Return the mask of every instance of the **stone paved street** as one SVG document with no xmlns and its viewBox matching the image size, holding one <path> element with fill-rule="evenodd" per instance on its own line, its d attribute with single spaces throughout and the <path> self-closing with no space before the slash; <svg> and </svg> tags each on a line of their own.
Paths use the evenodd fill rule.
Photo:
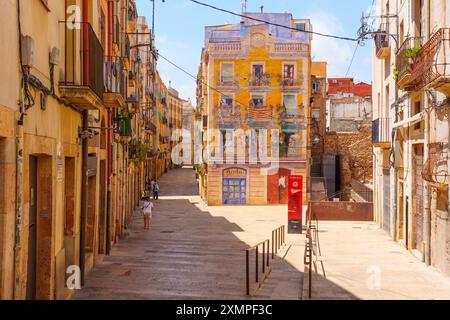
<svg viewBox="0 0 450 320">
<path fill-rule="evenodd" d="M 128 238 L 113 246 L 111 255 L 105 258 L 88 276 L 85 288 L 76 294 L 75 299 L 246 299 L 245 290 L 245 249 L 249 246 L 271 237 L 272 230 L 286 223 L 285 206 L 261 207 L 204 207 L 198 196 L 194 172 L 190 167 L 171 171 L 160 179 L 160 199 L 156 202 L 151 229 L 147 231 L 143 229 L 143 222 L 140 214 L 135 213 Z M 287 246 L 278 254 L 285 259 L 278 258 L 272 263 L 273 271 L 255 298 L 262 299 L 298 299 L 301 291 L 303 268 L 303 250 L 304 238 L 298 235 L 286 237 Z"/>
<path fill-rule="evenodd" d="M 368 300 L 389 299 L 399 300 L 408 299 L 450 299 L 450 279 L 432 268 L 427 267 L 413 255 L 397 243 L 393 242 L 385 231 L 381 230 L 374 223 L 366 222 L 319 222 L 319 237 L 326 278 L 323 277 L 323 270 L 318 263 L 318 275 L 313 276 L 313 284 L 312 299 L 331 299 L 335 300 L 360 299 Z M 307 292 L 305 287 L 303 297 L 307 297 Z"/>
<path fill-rule="evenodd" d="M 245 248 L 270 238 L 272 230 L 286 223 L 285 206 L 205 207 L 197 194 L 197 187 L 192 169 L 185 168 L 171 171 L 160 180 L 160 199 L 156 202 L 153 221 L 149 231 L 144 231 L 142 217 L 136 212 L 129 230 L 130 236 L 113 247 L 111 255 L 105 258 L 88 276 L 85 287 L 75 295 L 75 299 L 248 299 L 245 293 Z M 390 240 L 388 235 L 374 224 L 366 222 L 320 222 L 320 240 L 326 277 L 319 275 L 313 276 L 313 299 L 450 299 L 450 279 L 426 266 L 398 244 Z M 286 245 L 271 264 L 273 270 L 253 299 L 298 299 L 307 297 L 307 277 L 303 277 L 303 259 L 305 239 L 303 235 L 286 235 Z M 369 278 L 379 271 L 381 288 L 370 288 L 370 283 L 377 285 L 376 278 Z M 323 272 L 319 264 L 319 273 Z"/>
</svg>

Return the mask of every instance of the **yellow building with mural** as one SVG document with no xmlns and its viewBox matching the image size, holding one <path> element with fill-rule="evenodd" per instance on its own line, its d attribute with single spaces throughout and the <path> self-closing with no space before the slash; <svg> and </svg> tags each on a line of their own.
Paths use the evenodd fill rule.
<svg viewBox="0 0 450 320">
<path fill-rule="evenodd" d="M 307 31 L 312 29 L 308 19 L 295 19 L 289 13 L 245 13 L 250 18 L 243 18 L 241 23 L 205 27 L 205 48 L 202 53 L 197 94 L 199 109 L 202 113 L 204 145 L 207 157 L 201 167 L 200 190 L 203 197 L 209 205 L 247 204 L 256 205 L 287 203 L 287 175 L 302 175 L 304 183 L 304 199 L 307 200 L 307 185 L 310 164 L 309 135 L 311 80 L 310 35 Z M 252 160 L 249 152 L 252 148 L 252 143 L 256 146 L 267 145 L 267 151 L 260 150 L 256 161 Z M 258 134 L 257 138 L 253 138 L 248 134 L 252 130 Z M 273 24 L 260 23 L 251 18 L 272 22 Z M 237 135 L 244 132 L 247 137 L 243 140 Z M 263 129 L 270 130 L 265 138 Z M 239 144 L 246 140 L 246 146 Z"/>
</svg>

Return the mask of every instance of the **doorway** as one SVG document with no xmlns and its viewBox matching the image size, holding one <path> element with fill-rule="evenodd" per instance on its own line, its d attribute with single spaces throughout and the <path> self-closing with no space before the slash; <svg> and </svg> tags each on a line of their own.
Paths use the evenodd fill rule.
<svg viewBox="0 0 450 320">
<path fill-rule="evenodd" d="M 269 204 L 288 204 L 288 190 L 287 185 L 288 181 L 288 177 L 291 173 L 291 170 L 283 168 L 280 168 L 276 174 L 269 175 L 267 179 L 267 195 Z"/>
<path fill-rule="evenodd" d="M 413 195 L 413 204 L 412 235 L 412 247 L 420 252 L 424 251 L 423 250 L 423 210 L 423 191 L 424 187 L 422 175 L 424 158 L 424 149 L 423 145 L 416 145 L 414 152 L 414 179 L 415 191 Z"/>
<path fill-rule="evenodd" d="M 27 273 L 27 281 L 26 300 L 36 300 L 37 265 L 37 172 L 38 158 L 35 156 L 30 156 L 29 163 L 29 201 L 28 246 Z"/>
<path fill-rule="evenodd" d="M 399 182 L 398 187 L 398 195 L 399 193 L 398 202 L 398 223 L 397 221 L 398 229 L 398 240 L 403 240 L 404 238 L 404 198 L 403 193 L 404 191 L 403 186 L 403 182 Z"/>
<path fill-rule="evenodd" d="M 54 258 L 52 250 L 53 232 L 53 218 L 52 167 L 52 157 L 48 156 L 29 156 L 29 175 L 28 179 L 29 187 L 29 207 L 28 216 L 29 220 L 28 229 L 27 279 L 26 290 L 26 298 L 32 300 L 50 299 L 54 297 L 52 290 L 52 279 L 54 275 L 52 268 L 54 262 Z"/>
<path fill-rule="evenodd" d="M 98 254 L 105 254 L 106 250 L 106 186 L 106 164 L 105 160 L 100 160 L 100 178 L 99 211 L 98 236 L 99 236 L 98 243 Z"/>
<path fill-rule="evenodd" d="M 64 188 L 64 228 L 65 256 L 65 271 L 71 265 L 77 264 L 75 260 L 75 240 L 74 236 L 75 232 L 74 228 L 75 224 L 75 189 L 76 185 L 75 178 L 75 158 L 71 157 L 66 157 L 65 160 Z"/>
</svg>

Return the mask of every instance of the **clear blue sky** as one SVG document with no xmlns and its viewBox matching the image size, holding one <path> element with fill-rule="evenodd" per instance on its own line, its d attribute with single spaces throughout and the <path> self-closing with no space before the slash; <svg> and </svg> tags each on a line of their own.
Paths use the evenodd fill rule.
<svg viewBox="0 0 450 320">
<path fill-rule="evenodd" d="M 187 0 L 156 0 L 155 24 L 156 40 L 156 46 L 160 53 L 194 75 L 197 74 L 201 51 L 204 41 L 204 26 L 222 24 L 226 22 L 234 23 L 239 21 L 238 17 L 200 6 Z M 362 13 L 370 11 L 373 0 L 248 0 L 247 12 L 260 12 L 260 6 L 264 5 L 264 12 L 291 12 L 295 18 L 310 18 L 312 22 L 314 31 L 342 36 L 356 37 Z M 352 42 L 337 40 L 314 36 L 312 47 L 312 56 L 314 61 L 328 61 L 329 77 L 344 77 L 351 60 L 356 44 Z M 196 85 L 193 79 L 167 63 L 162 59 L 158 60 L 158 69 L 167 86 L 170 80 L 174 88 L 178 90 L 183 98 L 190 98 L 195 105 L 195 91 Z M 371 41 L 367 41 L 364 47 L 359 48 L 355 57 L 349 76 L 361 81 L 371 82 L 371 51 L 372 45 Z M 240 13 L 242 0 L 200 0 L 204 2 L 232 11 Z M 139 14 L 147 16 L 147 22 L 151 28 L 151 12 L 152 4 L 151 0 L 136 0 Z"/>
</svg>

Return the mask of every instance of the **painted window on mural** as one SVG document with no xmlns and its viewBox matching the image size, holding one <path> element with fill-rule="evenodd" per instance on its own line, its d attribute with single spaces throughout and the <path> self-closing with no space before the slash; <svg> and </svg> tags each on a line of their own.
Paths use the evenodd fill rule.
<svg viewBox="0 0 450 320">
<path fill-rule="evenodd" d="M 295 68 L 294 64 L 285 64 L 283 67 L 283 78 L 286 79 L 294 79 L 294 72 Z"/>
<path fill-rule="evenodd" d="M 233 104 L 233 98 L 229 96 L 222 96 L 221 99 L 221 103 L 222 105 L 226 105 L 231 107 Z"/>
<path fill-rule="evenodd" d="M 263 108 L 264 106 L 264 96 L 262 95 L 253 95 L 251 101 L 254 107 L 257 108 Z"/>
<path fill-rule="evenodd" d="M 231 63 L 223 63 L 221 66 L 221 82 L 224 83 L 232 83 L 234 79 L 233 72 L 233 64 Z"/>
<path fill-rule="evenodd" d="M 283 105 L 285 106 L 286 110 L 286 115 L 291 116 L 297 116 L 298 114 L 298 109 L 296 103 L 296 96 L 294 95 L 284 95 L 283 98 Z"/>
<path fill-rule="evenodd" d="M 258 77 L 262 77 L 264 73 L 264 68 L 262 64 L 255 64 L 253 65 L 252 66 L 252 75 L 258 78 Z"/>
</svg>

